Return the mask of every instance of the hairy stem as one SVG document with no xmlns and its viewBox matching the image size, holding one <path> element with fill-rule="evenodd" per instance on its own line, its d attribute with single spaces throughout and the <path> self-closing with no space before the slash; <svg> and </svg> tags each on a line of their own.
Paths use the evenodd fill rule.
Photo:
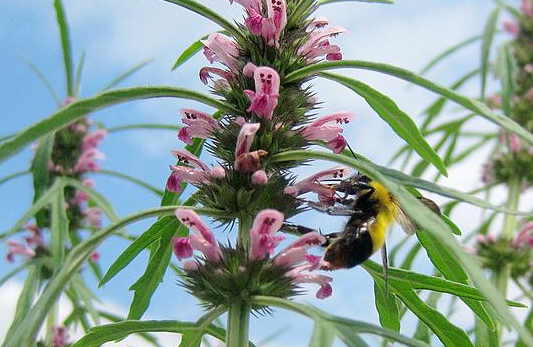
<svg viewBox="0 0 533 347">
<path fill-rule="evenodd" d="M 511 209 L 516 209 L 518 206 L 520 198 L 520 192 L 522 181 L 521 177 L 517 176 L 510 176 L 508 183 L 508 189 L 509 189 L 507 202 L 506 206 Z M 493 281 L 504 298 L 506 296 L 508 283 L 511 275 L 511 264 L 502 264 L 501 268 L 493 274 Z M 501 237 L 511 242 L 517 227 L 516 215 L 510 214 L 506 214 L 504 218 L 503 225 L 501 233 Z M 501 322 L 497 322 L 496 326 L 496 330 L 498 341 L 498 346 L 502 346 L 503 326 Z"/>
<path fill-rule="evenodd" d="M 249 302 L 239 300 L 229 307 L 227 324 L 226 347 L 247 347 L 249 339 L 248 337 L 249 329 L 249 316 L 251 307 Z"/>
</svg>

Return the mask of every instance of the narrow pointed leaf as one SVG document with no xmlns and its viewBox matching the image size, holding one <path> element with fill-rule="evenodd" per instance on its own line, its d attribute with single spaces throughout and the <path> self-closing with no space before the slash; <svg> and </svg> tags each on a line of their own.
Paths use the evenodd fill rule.
<svg viewBox="0 0 533 347">
<path fill-rule="evenodd" d="M 208 35 L 206 35 L 201 38 L 193 43 L 183 51 L 179 57 L 178 57 L 171 70 L 172 71 L 176 69 L 186 62 L 188 60 L 201 51 L 204 46 L 200 40 L 204 40 L 207 39 Z"/>
<path fill-rule="evenodd" d="M 106 175 L 123 179 L 133 183 L 150 191 L 159 196 L 162 196 L 164 192 L 158 188 L 157 188 L 150 184 L 129 175 L 123 173 L 110 170 L 101 170 L 96 173 Z"/>
<path fill-rule="evenodd" d="M 51 180 L 49 166 L 49 162 L 51 161 L 51 157 L 54 144 L 55 134 L 53 133 L 42 138 L 39 143 L 31 164 L 30 170 L 33 178 L 34 196 L 34 204 L 41 197 L 51 184 Z M 43 227 L 46 223 L 46 213 L 43 211 L 39 211 L 36 216 L 36 223 L 39 227 Z"/>
<path fill-rule="evenodd" d="M 312 336 L 308 347 L 330 347 L 332 344 L 335 336 L 332 330 L 325 324 L 319 321 L 315 323 Z"/>
<path fill-rule="evenodd" d="M 28 58 L 23 55 L 21 55 L 21 56 L 23 60 L 37 76 L 41 81 L 49 92 L 58 106 L 61 106 L 63 102 L 49 80 L 39 68 Z"/>
<path fill-rule="evenodd" d="M 108 128 L 106 130 L 109 134 L 122 131 L 129 130 L 145 129 L 164 130 L 178 131 L 182 127 L 177 125 L 171 124 L 158 124 L 144 123 L 142 124 L 130 124 Z"/>
<path fill-rule="evenodd" d="M 339 2 L 360 2 L 373 3 L 390 4 L 394 4 L 394 1 L 392 0 L 319 0 L 318 3 L 319 7 L 320 6 L 327 4 Z"/>
<path fill-rule="evenodd" d="M 64 193 L 63 189 L 58 189 L 51 204 L 50 248 L 55 269 L 61 266 L 64 260 L 67 243 L 69 227 L 69 222 L 66 211 Z"/>
<path fill-rule="evenodd" d="M 477 35 L 454 45 L 447 49 L 443 52 L 434 58 L 425 66 L 423 68 L 420 72 L 421 75 L 423 75 L 429 71 L 433 67 L 441 61 L 456 52 L 463 48 L 468 46 L 471 44 L 476 42 L 482 38 L 482 35 Z"/>
<path fill-rule="evenodd" d="M 395 331 L 400 331 L 400 320 L 397 303 L 396 302 L 396 297 L 391 293 L 386 293 L 386 285 L 384 280 L 380 278 L 374 278 L 374 292 L 376 309 L 377 309 L 381 326 Z"/>
<path fill-rule="evenodd" d="M 318 63 L 295 71 L 285 77 L 285 83 L 297 81 L 314 74 L 320 73 L 325 70 L 340 68 L 355 68 L 375 71 L 393 76 L 410 82 L 448 98 L 449 99 L 509 131 L 515 133 L 520 137 L 529 143 L 533 144 L 533 135 L 508 117 L 494 112 L 482 103 L 476 100 L 462 95 L 448 88 L 442 86 L 420 76 L 408 70 L 400 68 L 387 64 L 353 60 L 342 60 L 344 61 L 326 62 Z M 328 78 L 327 75 L 321 74 Z"/>
<path fill-rule="evenodd" d="M 144 67 L 153 61 L 153 59 L 149 59 L 144 61 L 143 61 L 124 72 L 115 78 L 110 82 L 103 88 L 102 87 L 102 91 L 108 90 L 116 86 L 126 79 L 131 76 Z"/>
<path fill-rule="evenodd" d="M 18 133 L 15 137 L 0 144 L 0 162 L 23 149 L 28 144 L 73 122 L 86 116 L 87 114 L 109 106 L 135 100 L 164 97 L 182 98 L 186 99 L 195 100 L 224 111 L 239 114 L 239 111 L 221 101 L 197 92 L 181 88 L 169 87 L 138 87 L 115 90 L 105 92 L 90 98 L 78 100 L 62 108 L 47 118 L 32 125 Z"/>
<path fill-rule="evenodd" d="M 491 51 L 492 44 L 496 30 L 496 26 L 498 22 L 499 12 L 500 14 L 500 8 L 496 7 L 492 12 L 487 21 L 484 29 L 483 36 L 481 52 L 481 60 L 480 64 L 481 70 L 481 86 L 480 99 L 485 100 L 486 83 L 489 70 L 490 51 Z"/>
<path fill-rule="evenodd" d="M 57 22 L 60 30 L 60 34 L 66 78 L 67 93 L 69 96 L 73 96 L 73 77 L 74 79 L 72 56 L 72 51 L 71 47 L 69 29 L 63 4 L 62 4 L 61 0 L 54 0 L 54 6 L 56 13 Z"/>
<path fill-rule="evenodd" d="M 74 97 L 78 97 L 81 90 L 81 80 L 84 67 L 85 63 L 85 52 L 82 52 L 82 54 L 78 63 L 76 70 L 74 82 L 74 88 L 73 95 Z"/>
<path fill-rule="evenodd" d="M 442 161 L 432 148 L 421 135 L 416 125 L 408 115 L 398 108 L 393 100 L 361 82 L 351 78 L 335 74 L 328 73 L 324 75 L 329 79 L 339 82 L 364 98 L 367 102 L 378 114 L 382 119 L 390 125 L 392 129 L 414 149 L 421 157 L 430 162 L 444 175 L 447 175 L 446 169 Z"/>
</svg>

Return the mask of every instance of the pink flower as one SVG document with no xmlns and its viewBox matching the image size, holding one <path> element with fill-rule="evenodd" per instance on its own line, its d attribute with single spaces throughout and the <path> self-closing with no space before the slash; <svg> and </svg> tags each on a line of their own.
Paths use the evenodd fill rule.
<svg viewBox="0 0 533 347">
<path fill-rule="evenodd" d="M 219 68 L 213 67 L 204 67 L 200 69 L 199 73 L 199 77 L 202 82 L 203 83 L 207 85 L 208 83 L 208 79 L 210 79 L 215 82 L 213 83 L 216 85 L 220 85 L 221 83 L 225 83 L 234 76 L 231 72 Z M 211 74 L 215 74 L 221 77 L 221 79 L 217 79 L 215 80 L 211 75 Z"/>
<path fill-rule="evenodd" d="M 337 167 L 319 172 L 303 180 L 302 180 L 291 186 L 287 186 L 284 191 L 285 193 L 294 197 L 310 192 L 318 194 L 319 201 L 329 204 L 335 204 L 335 191 L 328 186 L 321 183 L 320 180 L 337 179 L 341 180 L 346 177 L 351 173 L 351 169 L 347 167 Z"/>
<path fill-rule="evenodd" d="M 533 17 L 533 6 L 531 0 L 522 0 L 522 4 L 521 7 L 523 14 L 527 17 Z"/>
<path fill-rule="evenodd" d="M 347 112 L 341 112 L 337 113 L 324 116 L 319 118 L 310 124 L 304 127 L 301 132 L 302 136 L 308 140 L 320 140 L 328 143 L 328 148 L 332 149 L 334 153 L 340 153 L 346 146 L 346 141 L 341 134 L 343 131 L 339 124 L 346 124 L 354 119 L 354 115 Z"/>
<path fill-rule="evenodd" d="M 248 13 L 248 18 L 245 19 L 245 24 L 249 29 L 252 34 L 257 35 L 262 35 L 263 31 L 263 24 L 265 20 L 259 13 L 259 12 L 253 9 L 250 9 Z"/>
<path fill-rule="evenodd" d="M 265 171 L 266 170 L 256 170 L 252 175 L 251 180 L 253 184 L 259 185 L 263 185 L 267 183 L 268 181 L 268 177 Z"/>
<path fill-rule="evenodd" d="M 171 165 L 170 167 L 172 172 L 167 182 L 167 189 L 173 192 L 177 192 L 181 191 L 181 185 L 184 181 L 193 184 L 209 184 L 211 178 L 222 178 L 225 176 L 225 172 L 223 168 L 217 167 L 210 171 L 209 167 L 198 158 L 186 150 L 184 149 L 171 151 L 173 153 L 180 163 L 193 166 L 193 168 L 187 166 Z M 196 170 L 195 168 L 199 168 L 201 170 Z"/>
<path fill-rule="evenodd" d="M 42 237 L 42 233 L 40 227 L 39 229 L 35 223 L 28 223 L 23 227 L 33 235 L 24 238 L 26 243 L 29 245 L 43 246 L 44 244 Z"/>
<path fill-rule="evenodd" d="M 501 108 L 502 104 L 502 99 L 501 95 L 495 94 L 487 98 L 487 102 L 488 106 L 492 109 L 497 108 Z"/>
<path fill-rule="evenodd" d="M 88 171 L 95 172 L 100 170 L 101 168 L 100 164 L 95 160 L 100 160 L 105 159 L 105 155 L 101 152 L 94 148 L 90 148 L 89 150 L 83 151 L 79 158 L 74 168 L 75 172 L 84 172 Z"/>
<path fill-rule="evenodd" d="M 249 256 L 251 260 L 261 260 L 267 257 L 268 255 L 273 253 L 274 249 L 284 238 L 282 235 L 276 235 L 276 233 L 281 227 L 285 218 L 282 213 L 278 211 L 270 209 L 260 211 L 254 220 L 252 228 L 250 230 L 251 244 Z"/>
<path fill-rule="evenodd" d="M 204 44 L 204 54 L 211 64 L 217 61 L 223 64 L 233 71 L 237 71 L 235 64 L 236 63 L 236 59 L 239 55 L 239 50 L 235 42 L 225 35 L 218 33 L 213 33 L 209 35 L 208 40 L 201 40 L 202 44 Z"/>
<path fill-rule="evenodd" d="M 91 262 L 96 263 L 99 261 L 100 257 L 100 253 L 97 251 L 93 251 L 95 252 L 92 252 L 89 258 Z"/>
<path fill-rule="evenodd" d="M 273 112 L 277 105 L 279 95 L 280 79 L 279 75 L 274 69 L 262 66 L 255 69 L 253 74 L 255 85 L 255 91 L 247 90 L 244 91 L 251 102 L 247 112 L 253 112 L 258 116 L 269 120 L 272 118 Z"/>
<path fill-rule="evenodd" d="M 7 241 L 8 249 L 8 253 L 6 257 L 9 262 L 14 262 L 15 258 L 16 255 L 20 255 L 25 257 L 28 259 L 32 259 L 35 255 L 35 251 L 26 245 L 14 240 L 9 240 Z"/>
<path fill-rule="evenodd" d="M 328 29 L 316 29 L 311 32 L 308 40 L 298 51 L 299 54 L 309 60 L 325 55 L 327 60 L 338 60 L 342 59 L 339 46 L 329 44 L 328 38 L 335 36 L 340 33 L 344 33 L 346 30 L 340 27 L 333 27 Z"/>
<path fill-rule="evenodd" d="M 325 243 L 326 241 L 325 237 L 315 232 L 311 232 L 303 235 L 283 250 L 274 258 L 274 262 L 276 265 L 283 266 L 292 267 L 305 261 L 313 260 L 310 263 L 315 263 L 319 260 L 314 258 L 309 258 L 309 254 L 307 252 L 308 249 L 312 247 L 321 245 Z"/>
<path fill-rule="evenodd" d="M 504 30 L 508 33 L 512 35 L 517 36 L 521 34 L 521 30 L 519 24 L 514 21 L 512 21 L 508 20 L 503 23 L 504 27 Z"/>
<path fill-rule="evenodd" d="M 256 171 L 260 166 L 260 158 L 268 153 L 263 150 L 257 150 L 250 153 L 250 149 L 253 142 L 254 136 L 260 127 L 260 123 L 245 123 L 242 127 L 237 139 L 234 166 L 236 170 L 243 171 Z"/>
<path fill-rule="evenodd" d="M 522 228 L 518 234 L 513 241 L 512 244 L 513 247 L 517 248 L 521 246 L 527 246 L 532 247 L 533 245 L 533 222 L 526 222 L 522 227 Z"/>
<path fill-rule="evenodd" d="M 530 74 L 533 73 L 533 64 L 529 63 L 524 66 L 524 70 L 525 72 Z"/>
<path fill-rule="evenodd" d="M 326 18 L 321 17 L 317 17 L 310 23 L 306 29 L 307 32 L 312 32 L 313 30 L 322 28 L 328 25 L 329 25 L 329 20 Z"/>
<path fill-rule="evenodd" d="M 249 28 L 251 33 L 255 35 L 261 35 L 269 46 L 278 46 L 281 33 L 287 23 L 286 4 L 285 0 L 267 0 L 267 17 L 265 18 L 260 15 L 261 11 L 253 8 L 248 8 L 248 17 L 245 21 L 246 26 Z"/>
<path fill-rule="evenodd" d="M 82 151 L 86 151 L 90 149 L 98 147 L 102 141 L 107 135 L 107 131 L 104 129 L 99 129 L 97 130 L 89 133 L 83 138 L 81 146 L 82 150 Z"/>
<path fill-rule="evenodd" d="M 83 213 L 84 213 L 85 218 L 90 225 L 95 227 L 97 228 L 101 228 L 102 226 L 102 219 L 103 213 L 101 209 L 97 207 L 91 207 L 86 209 Z"/>
<path fill-rule="evenodd" d="M 294 283 L 315 283 L 320 285 L 320 288 L 316 295 L 317 298 L 322 299 L 329 297 L 332 293 L 332 288 L 330 283 L 333 279 L 331 277 L 319 274 L 316 274 L 305 272 L 304 271 L 310 270 L 312 265 L 310 264 L 305 264 L 300 266 L 299 266 L 289 272 L 288 274 L 292 279 Z"/>
<path fill-rule="evenodd" d="M 493 166 L 491 162 L 486 162 L 488 163 L 484 163 L 482 167 L 482 178 L 481 176 L 482 183 L 487 184 L 489 184 L 492 180 L 492 176 Z"/>
<path fill-rule="evenodd" d="M 218 262 L 223 254 L 213 234 L 210 229 L 199 217 L 194 211 L 186 209 L 176 209 L 175 214 L 179 221 L 189 228 L 193 233 L 187 238 L 178 238 L 174 239 L 174 251 L 178 259 L 188 258 L 193 255 L 192 251 L 195 250 L 202 252 L 207 259 L 214 262 Z"/>
<path fill-rule="evenodd" d="M 187 125 L 179 130 L 178 134 L 178 138 L 182 141 L 190 145 L 192 144 L 192 138 L 200 138 L 204 139 L 210 136 L 213 131 L 220 129 L 220 126 L 217 120 L 210 115 L 196 110 L 190 109 L 181 109 L 180 112 L 182 116 L 182 122 Z"/>
<path fill-rule="evenodd" d="M 527 91 L 525 95 L 525 96 L 529 101 L 533 102 L 533 87 Z"/>
<path fill-rule="evenodd" d="M 509 148 L 512 152 L 516 153 L 520 152 L 522 148 L 520 138 L 515 133 L 511 133 L 509 136 Z"/>
<path fill-rule="evenodd" d="M 52 346 L 55 347 L 64 347 L 67 345 L 69 337 L 68 333 L 65 327 L 60 326 L 56 326 L 55 328 L 54 326 L 54 331 L 52 339 Z"/>
<path fill-rule="evenodd" d="M 243 6 L 247 12 L 248 11 L 253 10 L 257 12 L 261 12 L 262 10 L 262 1 L 260 0 L 230 0 L 230 4 L 234 1 L 239 4 Z"/>
</svg>

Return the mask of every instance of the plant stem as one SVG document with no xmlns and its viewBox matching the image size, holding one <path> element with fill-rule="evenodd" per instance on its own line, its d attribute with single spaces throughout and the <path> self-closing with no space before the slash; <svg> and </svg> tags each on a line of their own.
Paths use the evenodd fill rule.
<svg viewBox="0 0 533 347">
<path fill-rule="evenodd" d="M 58 306 L 57 302 L 51 309 L 48 314 L 46 325 L 45 339 L 45 343 L 47 346 L 51 346 L 52 344 L 53 337 L 54 333 L 54 328 L 56 325 Z"/>
<path fill-rule="evenodd" d="M 506 207 L 510 209 L 516 209 L 518 206 L 520 198 L 520 192 L 522 181 L 521 177 L 517 176 L 511 176 L 508 181 L 508 197 Z M 508 284 L 511 274 L 511 264 L 502 264 L 501 268 L 493 274 L 493 281 L 500 292 L 506 298 Z M 511 242 L 517 227 L 516 215 L 512 214 L 505 214 L 501 234 L 501 238 L 505 239 L 509 242 Z M 501 322 L 496 322 L 496 331 L 498 343 L 498 347 L 502 345 L 503 330 L 503 326 Z"/>
<path fill-rule="evenodd" d="M 230 305 L 228 312 L 227 328 L 226 347 L 247 347 L 249 339 L 248 337 L 249 329 L 249 316 L 251 307 L 249 302 L 240 300 Z"/>
<path fill-rule="evenodd" d="M 250 218 L 246 217 L 243 217 L 239 218 L 239 222 L 238 240 L 237 242 L 242 245 L 247 249 L 249 249 L 250 243 L 250 230 L 252 225 L 252 221 Z"/>
</svg>

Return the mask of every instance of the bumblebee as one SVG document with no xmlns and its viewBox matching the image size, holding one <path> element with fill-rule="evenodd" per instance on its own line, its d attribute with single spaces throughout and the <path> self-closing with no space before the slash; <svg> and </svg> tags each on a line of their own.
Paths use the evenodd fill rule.
<svg viewBox="0 0 533 347">
<path fill-rule="evenodd" d="M 378 250 L 382 250 L 382 259 L 386 278 L 388 265 L 385 241 L 386 232 L 394 222 L 398 222 L 406 234 L 411 235 L 417 230 L 416 224 L 408 217 L 392 194 L 381 184 L 360 173 L 334 184 L 326 185 L 335 192 L 336 197 L 335 204 L 331 206 L 326 204 L 307 201 L 308 206 L 331 215 L 350 216 L 343 231 L 324 235 L 327 241 L 322 246 L 326 248 L 324 258 L 329 264 L 325 269 L 330 270 L 355 267 L 365 261 Z M 439 216 L 440 210 L 436 203 L 429 199 L 422 197 L 417 198 Z M 292 225 L 293 230 L 300 234 L 314 231 L 313 229 L 297 225 Z"/>
</svg>

